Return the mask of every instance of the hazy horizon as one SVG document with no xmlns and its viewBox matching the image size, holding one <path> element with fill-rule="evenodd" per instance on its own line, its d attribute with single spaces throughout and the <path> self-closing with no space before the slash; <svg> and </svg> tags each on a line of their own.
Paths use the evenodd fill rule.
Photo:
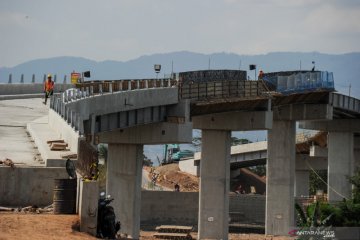
<svg viewBox="0 0 360 240">
<path fill-rule="evenodd" d="M 275 52 L 314 52 L 338 54 L 360 51 L 360 0 L 300 0 L 296 1 L 280 0 L 209 0 L 186 1 L 180 0 L 167 1 L 155 0 L 151 1 L 141 0 L 105 1 L 87 0 L 41 1 L 2 0 L 0 4 L 0 30 L 2 34 L 0 40 L 0 67 L 12 67 L 31 60 L 62 56 L 78 56 L 100 62 L 106 60 L 123 61 L 134 60 L 140 56 L 185 51 L 207 54 L 224 52 L 245 55 L 265 54 Z"/>
</svg>

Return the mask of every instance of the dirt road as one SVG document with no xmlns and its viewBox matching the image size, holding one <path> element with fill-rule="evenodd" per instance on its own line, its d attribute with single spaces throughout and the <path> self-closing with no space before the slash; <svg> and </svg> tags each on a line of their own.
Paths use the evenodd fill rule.
<svg viewBox="0 0 360 240">
<path fill-rule="evenodd" d="M 85 233 L 78 232 L 78 221 L 79 219 L 77 215 L 60 215 L 48 214 L 18 213 L 0 212 L 0 240 L 55 240 L 93 240 L 97 239 Z M 261 240 L 265 239 L 270 240 L 286 240 L 292 238 L 282 237 L 265 237 L 264 235 L 254 234 L 229 234 L 229 240 L 243 240 L 248 239 Z M 156 240 L 152 236 L 154 232 L 148 231 L 141 231 L 140 240 Z M 192 233 L 193 238 L 196 239 L 197 233 Z"/>
</svg>

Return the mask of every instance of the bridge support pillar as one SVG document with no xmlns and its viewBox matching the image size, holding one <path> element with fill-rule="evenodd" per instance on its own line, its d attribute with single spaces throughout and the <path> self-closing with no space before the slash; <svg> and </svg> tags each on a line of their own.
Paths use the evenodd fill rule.
<svg viewBox="0 0 360 240">
<path fill-rule="evenodd" d="M 357 135 L 354 139 L 354 168 L 355 171 L 360 171 L 360 137 L 358 136 Z"/>
<path fill-rule="evenodd" d="M 107 193 L 114 197 L 113 205 L 117 219 L 121 221 L 121 228 L 120 232 L 128 234 L 129 237 L 133 239 L 139 239 L 140 233 L 140 219 L 141 197 L 142 162 L 143 158 L 143 145 L 137 144 L 109 144 L 108 147 L 107 174 L 107 183 L 106 189 Z"/>
<path fill-rule="evenodd" d="M 328 135 L 328 201 L 341 201 L 344 197 L 347 198 L 351 197 L 351 193 L 352 189 L 351 185 L 346 177 L 353 175 L 354 165 L 354 137 L 352 132 L 329 132 Z"/>
<path fill-rule="evenodd" d="M 268 150 L 267 173 L 266 202 L 265 233 L 271 235 L 288 235 L 288 233 L 294 226 L 294 186 L 295 164 L 295 133 L 296 135 L 295 121 L 273 121 L 273 125 L 272 129 L 268 131 Z"/>
<path fill-rule="evenodd" d="M 198 239 L 228 239 L 229 195 L 228 197 L 230 186 L 230 147 L 231 131 L 211 130 L 202 130 L 202 153 L 200 167 L 200 183 L 199 204 Z"/>
<path fill-rule="evenodd" d="M 296 171 L 295 174 L 295 196 L 298 197 L 305 196 L 309 196 L 309 182 L 310 184 L 309 177 L 309 171 Z"/>
</svg>

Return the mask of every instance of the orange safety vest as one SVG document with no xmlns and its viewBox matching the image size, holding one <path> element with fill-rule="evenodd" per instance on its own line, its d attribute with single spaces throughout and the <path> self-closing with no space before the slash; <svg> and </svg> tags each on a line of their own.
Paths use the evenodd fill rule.
<svg viewBox="0 0 360 240">
<path fill-rule="evenodd" d="M 52 91 L 54 87 L 54 82 L 50 80 L 51 81 L 46 80 L 48 81 L 45 81 L 44 90 L 47 91 Z"/>
</svg>

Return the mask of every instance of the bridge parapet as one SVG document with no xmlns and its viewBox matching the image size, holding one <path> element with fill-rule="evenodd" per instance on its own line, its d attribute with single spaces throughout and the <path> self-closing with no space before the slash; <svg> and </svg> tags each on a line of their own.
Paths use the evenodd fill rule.
<svg viewBox="0 0 360 240">
<path fill-rule="evenodd" d="M 123 127 L 154 121 L 160 121 L 166 117 L 165 106 L 179 103 L 177 85 L 177 81 L 170 79 L 143 79 L 139 80 L 98 81 L 76 84 L 76 88 L 69 89 L 59 96 L 52 96 L 50 103 L 50 108 L 56 112 L 72 127 L 82 135 L 87 130 L 83 128 L 92 113 L 104 120 L 110 117 L 118 119 L 114 122 L 119 122 L 118 117 L 124 118 L 125 125 L 116 124 Z M 107 131 L 110 130 L 108 125 Z M 170 109 L 167 110 L 171 113 Z"/>
<path fill-rule="evenodd" d="M 143 89 L 157 88 L 168 87 L 174 87 L 178 85 L 176 80 L 168 78 L 162 79 L 147 79 L 125 80 L 101 81 L 95 81 L 79 83 L 75 85 L 77 89 L 82 90 L 80 91 L 86 93 L 87 96 L 91 96 L 99 94 L 110 93 L 124 91 Z"/>
</svg>

